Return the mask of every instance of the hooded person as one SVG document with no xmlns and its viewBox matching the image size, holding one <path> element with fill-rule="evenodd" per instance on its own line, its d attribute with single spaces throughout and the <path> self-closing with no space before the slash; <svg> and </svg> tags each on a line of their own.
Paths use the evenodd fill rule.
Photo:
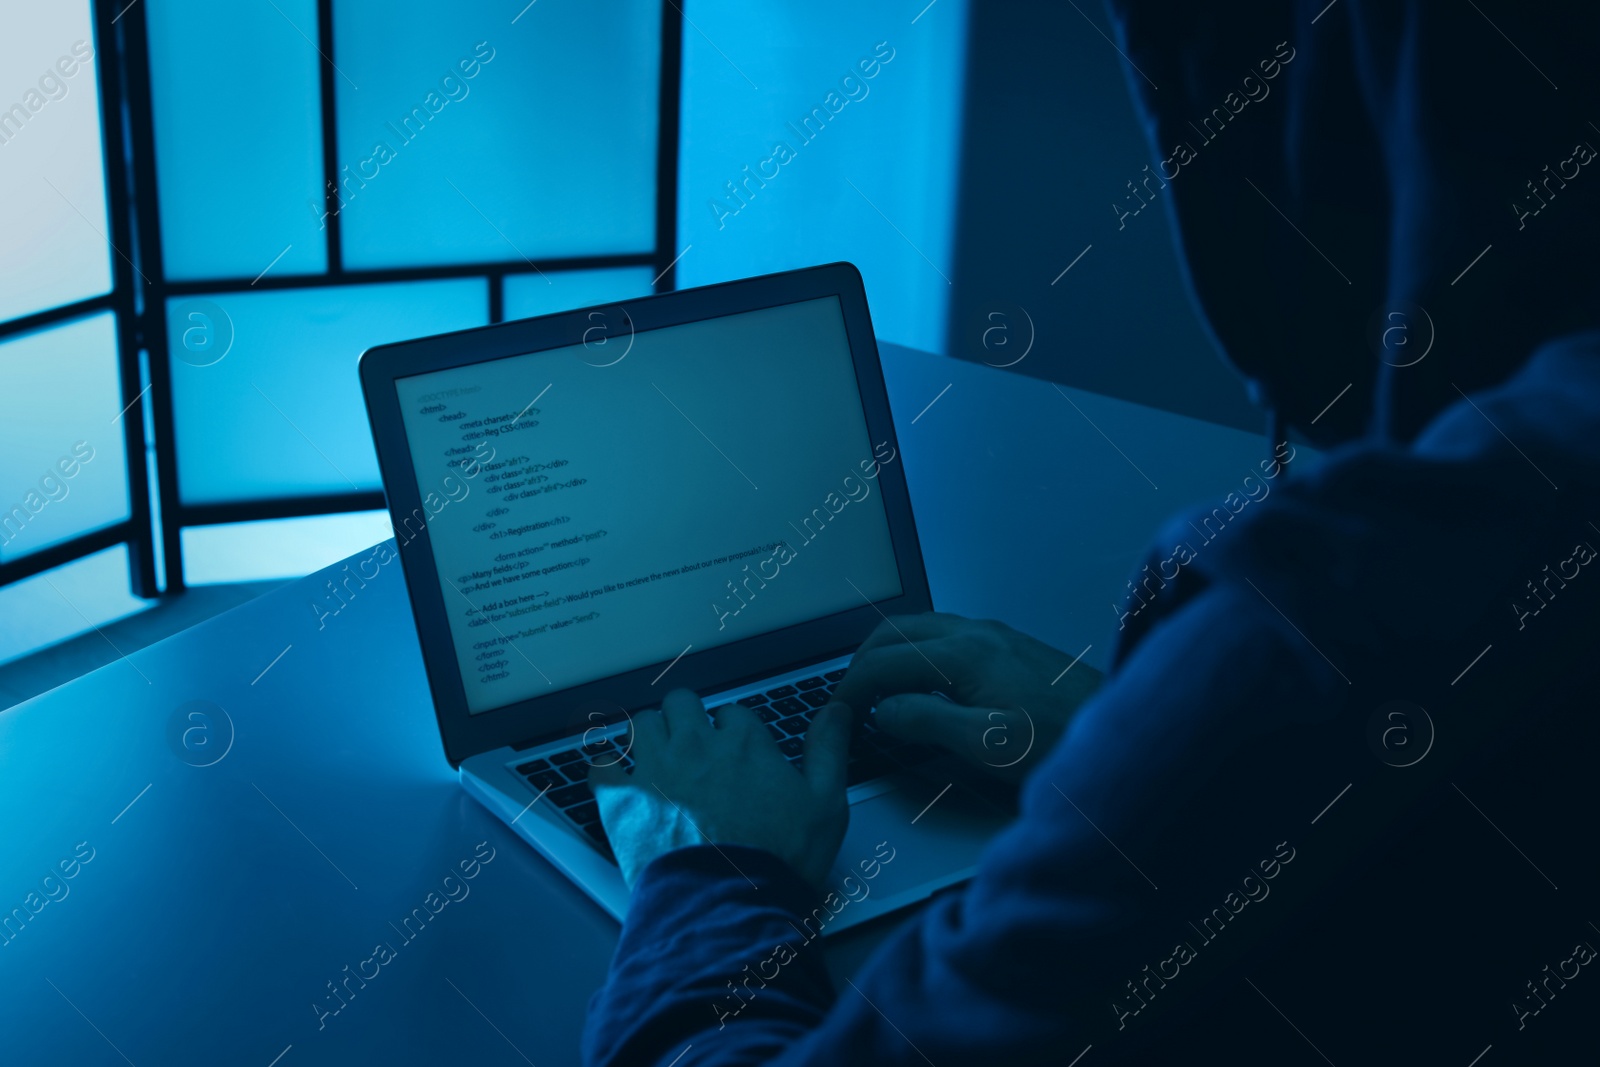
<svg viewBox="0 0 1600 1067">
<path fill-rule="evenodd" d="M 746 964 L 765 958 L 809 908 L 811 891 L 785 862 L 759 848 L 695 846 L 664 852 L 642 870 L 608 982 L 593 999 L 583 1050 L 588 1063 L 963 1064 L 1151 1062 L 1468 1063 L 1485 1054 L 1539 1063 L 1593 1044 L 1594 997 L 1581 976 L 1595 957 L 1600 861 L 1583 841 L 1600 810 L 1589 784 L 1600 741 L 1593 705 L 1600 513 L 1600 175 L 1589 174 L 1600 138 L 1591 77 L 1600 10 L 1376 0 L 1167 4 L 1112 0 L 1113 20 L 1157 160 L 1191 145 L 1168 190 L 1189 285 L 1217 344 L 1271 413 L 1272 490 L 1151 587 L 1148 604 L 1126 622 L 1109 672 L 1020 784 L 1018 820 L 995 840 L 969 885 L 939 897 L 889 939 L 837 995 L 820 952 L 805 950 L 731 1020 L 713 1008 Z M 839 690 L 925 710 L 935 698 L 872 676 L 887 646 L 872 639 Z M 1150 548 L 1151 574 L 1211 507 L 1175 519 Z"/>
</svg>

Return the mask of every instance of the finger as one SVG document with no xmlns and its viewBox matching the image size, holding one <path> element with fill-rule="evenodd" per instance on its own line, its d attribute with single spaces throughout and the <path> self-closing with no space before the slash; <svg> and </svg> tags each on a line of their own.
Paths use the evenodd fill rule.
<svg viewBox="0 0 1600 1067">
<path fill-rule="evenodd" d="M 711 728 L 702 702 L 692 691 L 682 688 L 675 688 L 667 693 L 662 703 L 661 715 L 665 723 L 668 737 L 673 741 L 688 739 L 699 733 L 709 732 Z"/>
<path fill-rule="evenodd" d="M 738 737 L 755 730 L 760 726 L 761 721 L 753 710 L 735 703 L 729 703 L 714 709 L 712 713 L 714 726 L 716 730 Z"/>
<path fill-rule="evenodd" d="M 665 748 L 669 731 L 660 711 L 651 709 L 629 716 L 629 733 L 622 742 L 625 752 L 632 754 L 636 760 L 651 758 Z"/>
<path fill-rule="evenodd" d="M 626 773 L 620 762 L 609 764 L 590 764 L 588 783 L 598 802 L 606 790 L 633 784 L 633 778 Z"/>
<path fill-rule="evenodd" d="M 803 744 L 804 776 L 815 792 L 825 798 L 842 794 L 845 789 L 851 730 L 853 716 L 850 707 L 834 702 L 820 709 L 814 717 Z"/>
<path fill-rule="evenodd" d="M 858 648 L 857 655 L 873 648 L 889 646 L 910 641 L 924 641 L 945 637 L 960 631 L 964 626 L 973 624 L 971 620 L 963 616 L 947 613 L 929 612 L 917 615 L 902 615 L 886 616 Z"/>
<path fill-rule="evenodd" d="M 967 653 L 962 647 L 960 636 L 941 639 L 881 647 L 857 654 L 846 674 L 834 691 L 834 699 L 862 711 L 874 706 L 880 697 L 909 692 L 955 691 L 955 679 L 965 677 Z"/>
<path fill-rule="evenodd" d="M 879 703 L 876 719 L 879 728 L 900 739 L 917 743 L 935 744 L 969 758 L 984 750 L 985 731 L 996 725 L 998 721 L 985 718 L 989 709 L 970 708 L 929 694 L 904 694 L 886 698 Z"/>
</svg>

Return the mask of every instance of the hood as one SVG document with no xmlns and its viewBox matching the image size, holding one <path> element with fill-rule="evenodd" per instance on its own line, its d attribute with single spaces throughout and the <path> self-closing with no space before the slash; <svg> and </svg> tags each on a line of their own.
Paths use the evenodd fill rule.
<svg viewBox="0 0 1600 1067">
<path fill-rule="evenodd" d="M 1177 3 L 1109 0 L 1119 44 L 1174 219 L 1188 285 L 1219 348 L 1277 418 L 1324 447 L 1366 436 L 1407 442 L 1442 408 L 1513 374 L 1542 342 L 1600 324 L 1600 166 L 1595 166 L 1600 114 L 1591 74 L 1600 36 L 1600 5 L 1545 6 L 1416 0 L 1236 0 Z"/>
</svg>

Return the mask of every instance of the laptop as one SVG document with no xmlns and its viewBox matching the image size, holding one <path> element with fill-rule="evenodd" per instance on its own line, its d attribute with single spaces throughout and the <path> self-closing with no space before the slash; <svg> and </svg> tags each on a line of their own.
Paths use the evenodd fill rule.
<svg viewBox="0 0 1600 1067">
<path fill-rule="evenodd" d="M 689 687 L 712 709 L 731 702 L 754 709 L 790 763 L 799 762 L 808 722 L 843 677 L 855 648 L 885 616 L 928 611 L 931 601 L 861 277 L 851 264 L 837 263 L 376 347 L 361 356 L 360 376 L 444 751 L 465 789 L 610 914 L 623 919 L 630 900 L 586 780 L 591 763 L 633 765 L 628 724 L 673 687 Z M 955 758 L 877 731 L 869 713 L 851 748 L 848 833 L 805 935 L 831 934 L 919 900 L 970 876 L 983 846 L 1013 815 L 968 779 Z"/>
</svg>

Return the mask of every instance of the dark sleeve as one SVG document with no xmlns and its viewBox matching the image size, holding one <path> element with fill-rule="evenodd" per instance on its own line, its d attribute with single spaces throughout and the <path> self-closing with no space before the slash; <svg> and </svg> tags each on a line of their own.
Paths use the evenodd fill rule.
<svg viewBox="0 0 1600 1067">
<path fill-rule="evenodd" d="M 796 925 L 811 910 L 813 891 L 791 867 L 767 851 L 740 846 L 702 845 L 673 851 L 656 859 L 640 874 L 607 982 L 592 998 L 584 1038 L 584 1062 L 591 1064 L 666 1064 L 692 1044 L 697 1055 L 679 1062 L 762 1063 L 775 1058 L 784 1045 L 817 1025 L 833 1000 L 833 988 L 819 950 L 806 951 Z"/>
</svg>

